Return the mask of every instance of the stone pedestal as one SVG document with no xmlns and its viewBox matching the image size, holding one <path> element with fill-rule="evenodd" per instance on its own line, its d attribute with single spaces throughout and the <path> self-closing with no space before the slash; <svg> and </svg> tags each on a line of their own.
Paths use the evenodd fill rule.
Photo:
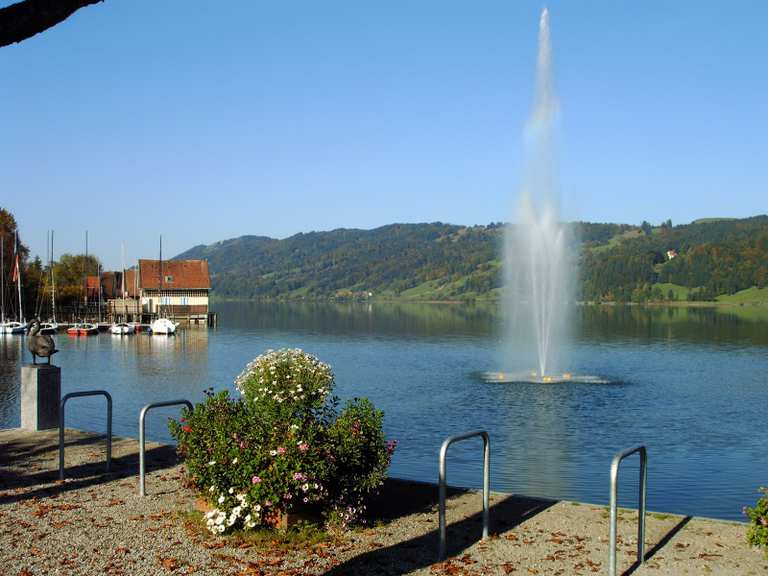
<svg viewBox="0 0 768 576">
<path fill-rule="evenodd" d="M 25 364 L 21 369 L 21 429 L 37 431 L 59 427 L 59 410 L 61 398 L 61 370 L 58 366 Z"/>
</svg>

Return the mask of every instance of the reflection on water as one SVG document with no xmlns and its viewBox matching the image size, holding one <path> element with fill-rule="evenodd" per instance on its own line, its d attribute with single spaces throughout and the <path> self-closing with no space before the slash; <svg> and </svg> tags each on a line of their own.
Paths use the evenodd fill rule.
<svg viewBox="0 0 768 576">
<path fill-rule="evenodd" d="M 497 329 L 496 305 L 492 303 L 469 306 L 453 304 L 385 303 L 325 303 L 313 302 L 291 303 L 224 302 L 216 304 L 219 315 L 228 319 L 227 325 L 234 328 L 295 330 L 321 333 L 348 334 L 371 334 L 379 336 L 421 337 L 473 334 L 487 334 Z"/>
<path fill-rule="evenodd" d="M 578 328 L 569 356 L 574 359 L 573 373 L 599 375 L 615 383 L 608 385 L 578 383 L 554 384 L 484 382 L 476 374 L 497 369 L 498 326 L 495 306 L 400 304 L 273 304 L 225 302 L 217 304 L 220 325 L 218 329 L 189 328 L 170 338 L 142 334 L 121 338 L 105 334 L 84 339 L 57 335 L 63 392 L 99 388 L 109 389 L 114 398 L 115 434 L 137 437 L 139 409 L 148 402 L 180 398 L 200 402 L 207 387 L 232 389 L 233 380 L 247 362 L 268 348 L 301 347 L 334 366 L 339 397 L 368 396 L 384 411 L 387 435 L 400 441 L 391 469 L 394 476 L 432 481 L 437 479 L 437 450 L 445 436 L 481 427 L 491 434 L 493 488 L 510 492 L 606 503 L 608 470 L 613 452 L 643 442 L 649 448 L 649 508 L 740 520 L 741 506 L 755 502 L 755 490 L 768 476 L 768 431 L 761 425 L 768 400 L 768 315 L 761 310 L 681 308 L 579 307 Z M 19 425 L 19 372 L 24 340 L 21 336 L 0 337 L 0 427 Z M 481 485 L 481 443 L 466 442 L 450 448 L 448 481 L 461 485 Z M 68 404 L 67 426 L 99 431 L 105 428 L 103 399 L 82 398 Z M 177 407 L 150 413 L 147 436 L 168 441 L 167 418 L 178 414 Z M 620 503 L 633 506 L 636 489 L 632 461 L 626 461 L 626 479 L 621 484 Z"/>
</svg>

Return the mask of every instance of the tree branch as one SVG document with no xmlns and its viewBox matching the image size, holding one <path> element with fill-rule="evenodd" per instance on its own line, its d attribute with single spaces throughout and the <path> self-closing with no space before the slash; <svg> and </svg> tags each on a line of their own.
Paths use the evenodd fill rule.
<svg viewBox="0 0 768 576">
<path fill-rule="evenodd" d="M 63 21 L 79 9 L 104 0 L 23 0 L 4 8 L 0 8 L 0 47 L 23 41 Z"/>
</svg>

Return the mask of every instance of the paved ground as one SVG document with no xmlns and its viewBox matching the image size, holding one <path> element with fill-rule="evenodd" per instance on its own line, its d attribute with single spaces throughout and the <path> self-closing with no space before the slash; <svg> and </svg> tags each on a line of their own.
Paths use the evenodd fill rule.
<svg viewBox="0 0 768 576">
<path fill-rule="evenodd" d="M 456 490 L 449 501 L 449 561 L 435 564 L 437 543 L 436 488 L 432 485 L 398 481 L 388 482 L 379 500 L 372 507 L 384 522 L 314 545 L 292 550 L 211 536 L 191 523 L 185 512 L 192 509 L 193 494 L 182 485 L 182 474 L 171 448 L 150 445 L 146 498 L 137 496 L 137 441 L 116 438 L 113 448 L 113 472 L 105 475 L 103 438 L 75 431 L 67 431 L 67 481 L 57 482 L 57 431 L 30 434 L 19 430 L 3 430 L 0 437 L 0 574 L 14 576 L 57 574 L 153 575 L 157 574 L 326 575 L 365 574 L 473 575 L 488 574 L 559 575 L 607 573 L 607 511 L 601 507 L 494 494 L 491 501 L 492 538 L 481 543 L 480 495 Z M 659 514 L 648 515 L 647 561 L 644 567 L 634 566 L 636 513 L 623 511 L 620 518 L 620 574 L 768 574 L 768 561 L 762 553 L 744 544 L 745 525 Z"/>
</svg>

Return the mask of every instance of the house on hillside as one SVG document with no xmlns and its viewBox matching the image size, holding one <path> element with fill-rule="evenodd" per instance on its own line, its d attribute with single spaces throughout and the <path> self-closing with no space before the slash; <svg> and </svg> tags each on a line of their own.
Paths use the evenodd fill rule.
<svg viewBox="0 0 768 576">
<path fill-rule="evenodd" d="M 161 312 L 171 318 L 188 321 L 192 323 L 207 322 L 209 307 L 210 277 L 207 260 L 172 260 L 168 261 L 150 260 L 139 260 L 138 280 L 139 294 L 143 315 L 156 316 Z"/>
</svg>

